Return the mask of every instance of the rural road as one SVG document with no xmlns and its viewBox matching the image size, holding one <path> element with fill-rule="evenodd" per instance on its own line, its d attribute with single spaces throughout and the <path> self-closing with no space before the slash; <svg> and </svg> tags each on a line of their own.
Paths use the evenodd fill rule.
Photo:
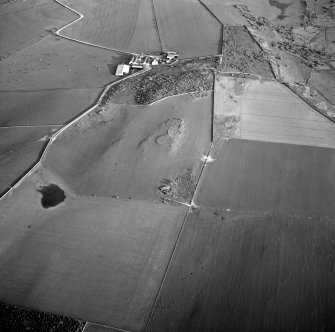
<svg viewBox="0 0 335 332">
<path fill-rule="evenodd" d="M 62 33 L 63 30 L 78 22 L 85 17 L 84 16 L 84 15 L 72 8 L 57 0 L 53 0 L 57 3 L 63 7 L 71 11 L 80 17 L 62 27 L 55 32 L 56 34 L 57 35 L 63 38 L 67 39 L 71 41 L 80 43 L 86 45 L 103 49 L 117 52 L 130 55 L 139 55 L 136 53 L 134 53 L 122 51 L 117 49 L 111 48 L 104 46 L 80 40 L 70 37 L 67 36 L 63 34 Z"/>
<path fill-rule="evenodd" d="M 107 85 L 102 92 L 96 104 L 70 122 L 64 126 L 50 137 L 47 144 L 43 149 L 39 158 L 26 173 L 21 176 L 8 190 L 4 192 L 0 198 L 0 201 L 9 195 L 15 189 L 20 186 L 21 183 L 36 170 L 38 169 L 45 157 L 48 151 L 53 143 L 57 138 L 60 135 L 71 126 L 88 114 L 97 107 L 106 93 L 112 86 L 121 82 L 125 80 L 136 76 L 150 70 L 150 68 L 148 68 L 123 78 L 117 81 Z M 80 17 L 62 27 L 56 31 L 57 35 L 68 40 L 86 45 L 100 48 L 118 52 L 130 55 L 137 55 L 134 53 L 130 53 L 98 45 L 75 39 L 62 34 L 62 30 L 81 20 L 84 16 L 82 14 L 70 7 L 57 0 L 54 0 L 55 2 L 73 12 Z"/>
</svg>

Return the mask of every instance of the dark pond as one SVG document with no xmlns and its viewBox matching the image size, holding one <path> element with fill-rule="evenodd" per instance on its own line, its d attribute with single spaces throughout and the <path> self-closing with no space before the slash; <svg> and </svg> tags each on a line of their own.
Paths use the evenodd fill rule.
<svg viewBox="0 0 335 332">
<path fill-rule="evenodd" d="M 281 3 L 280 1 L 276 0 L 269 0 L 270 7 L 271 6 L 276 7 L 281 10 L 281 14 L 276 17 L 280 20 L 281 20 L 285 19 L 287 16 L 285 14 L 286 9 L 292 4 L 290 3 Z"/>
<path fill-rule="evenodd" d="M 46 186 L 41 186 L 37 191 L 41 193 L 42 194 L 41 203 L 43 207 L 47 209 L 48 208 L 53 207 L 59 204 L 65 200 L 66 196 L 64 191 L 56 185 L 55 184 L 51 184 Z"/>
</svg>

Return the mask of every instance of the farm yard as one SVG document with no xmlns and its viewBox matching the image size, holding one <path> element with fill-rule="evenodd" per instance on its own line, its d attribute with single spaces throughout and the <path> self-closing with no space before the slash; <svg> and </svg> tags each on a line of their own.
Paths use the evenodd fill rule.
<svg viewBox="0 0 335 332">
<path fill-rule="evenodd" d="M 335 207 L 333 203 L 335 158 L 334 75 L 334 27 L 332 16 L 334 5 L 330 0 L 304 1 L 240 0 L 92 0 L 0 0 L 0 15 L 4 38 L 0 49 L 0 327 L 0 331 L 72 332 L 251 331 L 335 331 L 335 280 Z M 114 75 L 117 66 L 131 64 L 132 54 L 142 52 L 177 57 L 171 62 L 157 60 L 155 65 L 143 55 L 143 71 L 134 67 L 123 77 Z"/>
</svg>

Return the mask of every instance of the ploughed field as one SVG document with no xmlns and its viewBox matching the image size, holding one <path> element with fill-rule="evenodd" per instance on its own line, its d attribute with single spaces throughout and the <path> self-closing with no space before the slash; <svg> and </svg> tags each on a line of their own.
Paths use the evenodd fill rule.
<svg viewBox="0 0 335 332">
<path fill-rule="evenodd" d="M 186 211 L 184 206 L 172 206 L 142 201 L 115 200 L 108 198 L 81 197 L 74 195 L 64 182 L 47 170 L 41 169 L 25 181 L 17 191 L 0 203 L 2 215 L 0 236 L 2 246 L 0 280 L 0 299 L 4 302 L 81 319 L 138 331 L 142 330 L 148 318 Z M 41 189 L 56 183 L 65 193 L 65 199 L 53 208 L 45 209 L 41 203 L 42 196 Z"/>
<path fill-rule="evenodd" d="M 332 24 L 324 8 L 331 6 L 329 1 L 261 1 L 241 0 L 238 6 L 231 0 L 141 0 L 85 1 L 71 0 L 63 2 L 83 14 L 84 18 L 63 30 L 64 35 L 126 52 L 144 52 L 179 51 L 182 58 L 212 55 L 206 59 L 187 59 L 169 67 L 160 67 L 113 86 L 90 112 L 61 133 L 50 146 L 40 166 L 0 201 L 0 302 L 66 316 L 73 319 L 49 318 L 53 328 L 63 330 L 61 324 L 77 332 L 88 322 L 83 332 L 118 331 L 333 331 L 335 306 L 335 209 L 333 201 L 335 194 L 335 130 L 331 109 L 333 101 Z M 130 56 L 70 41 L 51 34 L 28 46 L 41 22 L 37 21 L 21 34 L 18 23 L 11 26 L 19 49 L 1 61 L 0 96 L 3 102 L 0 107 L 0 192 L 12 184 L 35 162 L 52 134 L 95 103 L 103 86 L 115 80 L 115 66 Z M 42 12 L 53 17 L 45 0 L 8 2 L 0 7 L 0 15 L 11 19 Z M 51 26 L 44 22 L 44 29 L 54 29 L 78 17 L 59 5 L 57 10 L 68 13 Z M 305 26 L 290 29 L 280 24 L 301 24 L 304 19 Z M 0 330 L 6 328 L 8 320 L 0 318 Z M 21 44 L 21 35 L 29 43 Z"/>
<path fill-rule="evenodd" d="M 201 208 L 189 214 L 172 262 L 157 301 L 147 331 L 302 331 L 331 331 L 335 325 L 334 313 L 335 303 L 333 295 L 335 291 L 334 271 L 335 217 L 316 216 L 301 214 L 289 215 L 285 213 L 263 212 L 228 212 L 222 209 L 213 209 Z"/>
</svg>

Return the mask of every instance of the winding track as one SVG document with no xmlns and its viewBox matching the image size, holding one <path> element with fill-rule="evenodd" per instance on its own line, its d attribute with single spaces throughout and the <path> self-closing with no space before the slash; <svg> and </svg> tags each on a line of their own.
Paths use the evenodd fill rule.
<svg viewBox="0 0 335 332">
<path fill-rule="evenodd" d="M 112 83 L 107 85 L 102 92 L 97 102 L 93 106 L 70 122 L 65 125 L 55 133 L 48 139 L 48 142 L 41 152 L 39 159 L 35 162 L 27 172 L 17 179 L 18 180 L 3 193 L 0 198 L 0 201 L 11 194 L 13 190 L 20 186 L 23 181 L 40 167 L 48 151 L 53 143 L 57 138 L 60 135 L 71 126 L 88 114 L 99 105 L 102 99 L 110 88 L 114 85 L 120 83 L 120 82 L 138 75 L 150 70 L 150 68 L 148 68 L 123 78 Z M 55 2 L 73 12 L 80 17 L 62 27 L 56 31 L 56 35 L 65 39 L 90 46 L 105 49 L 122 53 L 130 55 L 138 55 L 135 53 L 130 53 L 110 48 L 95 44 L 90 43 L 73 38 L 67 36 L 62 34 L 62 30 L 81 20 L 84 16 L 80 13 L 72 8 L 64 4 L 57 0 L 54 0 Z"/>
<path fill-rule="evenodd" d="M 150 67 L 137 73 L 130 75 L 110 84 L 107 85 L 102 92 L 98 100 L 94 105 L 74 119 L 65 125 L 56 132 L 48 139 L 47 143 L 41 152 L 39 159 L 29 168 L 27 172 L 17 179 L 1 196 L 0 201 L 12 193 L 14 189 L 20 186 L 23 181 L 40 167 L 48 151 L 55 140 L 66 130 L 74 124 L 80 120 L 88 114 L 99 105 L 102 99 L 110 88 L 120 82 L 138 75 L 150 70 Z M 63 34 L 62 31 L 68 27 L 84 18 L 84 15 L 72 8 L 66 5 L 58 0 L 54 0 L 55 2 L 79 16 L 78 18 L 58 29 L 55 34 L 62 38 L 89 46 L 104 49 L 121 53 L 129 55 L 137 55 L 137 53 L 126 52 L 111 48 L 95 44 L 69 37 Z"/>
<path fill-rule="evenodd" d="M 67 36 L 62 33 L 62 31 L 75 23 L 79 22 L 80 20 L 84 18 L 84 15 L 79 12 L 76 10 L 66 5 L 58 0 L 53 0 L 57 3 L 63 7 L 71 11 L 80 17 L 71 22 L 65 25 L 56 31 L 55 34 L 65 39 L 75 42 L 90 46 L 108 50 L 130 55 L 140 55 L 136 53 L 127 52 L 112 48 L 92 43 L 87 42 L 70 37 Z"/>
</svg>

